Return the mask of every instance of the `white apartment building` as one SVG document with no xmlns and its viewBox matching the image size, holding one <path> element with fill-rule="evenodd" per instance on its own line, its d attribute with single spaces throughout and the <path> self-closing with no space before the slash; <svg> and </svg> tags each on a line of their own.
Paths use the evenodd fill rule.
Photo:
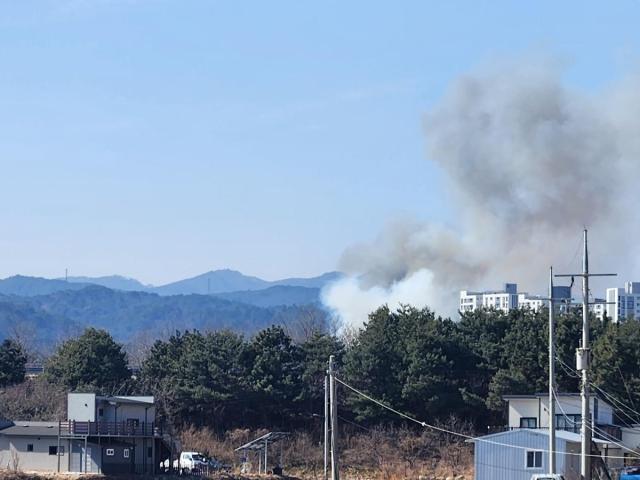
<svg viewBox="0 0 640 480">
<path fill-rule="evenodd" d="M 475 292 L 464 290 L 460 291 L 460 302 L 459 309 L 461 313 L 471 312 L 481 308 L 486 309 L 493 309 L 502 311 L 506 313 L 513 309 L 529 309 L 536 311 L 547 305 L 547 301 L 544 296 L 536 295 L 530 295 L 525 292 L 518 293 L 516 283 L 506 283 L 503 290 Z M 570 304 L 571 300 L 571 288 L 563 286 L 554 287 L 554 297 L 560 299 L 566 299 Z M 560 303 L 558 308 L 563 309 Z"/>
<path fill-rule="evenodd" d="M 491 309 L 500 310 L 506 313 L 512 309 L 517 308 L 518 302 L 517 284 L 507 283 L 503 290 L 491 291 L 475 292 L 464 290 L 460 291 L 460 312 L 470 312 L 479 309 Z"/>
<path fill-rule="evenodd" d="M 640 319 L 640 282 L 626 282 L 624 288 L 608 288 L 606 291 L 606 314 L 614 323 L 628 318 L 633 318 Z"/>
</svg>

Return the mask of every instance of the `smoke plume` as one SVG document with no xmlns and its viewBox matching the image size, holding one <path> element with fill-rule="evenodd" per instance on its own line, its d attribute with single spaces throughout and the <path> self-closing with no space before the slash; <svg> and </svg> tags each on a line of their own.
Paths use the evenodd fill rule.
<svg viewBox="0 0 640 480">
<path fill-rule="evenodd" d="M 384 304 L 394 307 L 401 303 L 430 307 L 442 315 L 456 315 L 459 289 L 495 288 L 510 280 L 536 293 L 545 293 L 549 265 L 578 270 L 580 256 L 574 257 L 585 225 L 590 229 L 590 251 L 596 268 L 618 271 L 624 279 L 635 272 L 635 251 L 633 245 L 640 221 L 635 218 L 635 185 L 640 178 L 640 81 L 636 78 L 627 79 L 597 94 L 588 94 L 566 86 L 562 80 L 562 70 L 551 62 L 504 65 L 470 74 L 456 80 L 442 100 L 427 114 L 424 122 L 429 158 L 443 170 L 447 180 L 445 190 L 455 203 L 459 225 L 454 229 L 428 223 L 394 220 L 371 243 L 349 247 L 343 254 L 339 266 L 348 276 L 324 290 L 324 302 L 348 324 L 360 326 L 371 311 Z"/>
</svg>

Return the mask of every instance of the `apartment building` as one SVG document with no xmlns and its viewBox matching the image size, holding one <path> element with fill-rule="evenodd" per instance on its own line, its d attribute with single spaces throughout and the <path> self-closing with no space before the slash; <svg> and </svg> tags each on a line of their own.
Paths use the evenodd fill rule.
<svg viewBox="0 0 640 480">
<path fill-rule="evenodd" d="M 517 284 L 513 283 L 506 283 L 503 290 L 474 292 L 465 290 L 460 291 L 460 298 L 459 311 L 462 313 L 470 312 L 480 309 L 493 309 L 502 311 L 506 313 L 514 309 L 530 309 L 536 312 L 548 304 L 545 296 L 537 295 L 530 295 L 525 292 L 518 292 Z M 565 286 L 556 286 L 554 289 L 554 298 L 559 299 L 558 304 L 558 309 L 562 310 L 571 305 L 571 287 Z"/>
<path fill-rule="evenodd" d="M 607 316 L 614 322 L 630 318 L 635 318 L 640 319 L 640 282 L 626 282 L 624 288 L 610 288 L 606 289 L 606 304 L 605 308 Z"/>
</svg>

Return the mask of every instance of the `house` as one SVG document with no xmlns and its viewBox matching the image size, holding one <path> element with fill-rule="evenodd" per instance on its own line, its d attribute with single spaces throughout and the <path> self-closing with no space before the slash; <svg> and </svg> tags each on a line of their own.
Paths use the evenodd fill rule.
<svg viewBox="0 0 640 480">
<path fill-rule="evenodd" d="M 509 429 L 520 428 L 549 428 L 548 393 L 537 393 L 530 395 L 507 395 L 502 397 L 507 404 Z M 579 393 L 557 393 L 555 409 L 555 425 L 556 429 L 579 433 L 581 426 L 581 398 Z M 621 439 L 621 431 L 620 426 L 614 424 L 614 409 L 608 402 L 593 394 L 590 398 L 590 409 L 596 429 L 601 430 L 619 440 Z"/>
<path fill-rule="evenodd" d="M 530 480 L 532 475 L 548 472 L 549 465 L 548 444 L 549 446 L 548 430 L 540 429 L 523 428 L 486 435 L 470 441 L 474 444 L 474 462 L 475 480 Z M 579 480 L 581 443 L 579 434 L 561 430 L 556 432 L 556 471 L 564 476 L 565 480 Z M 602 452 L 607 452 L 608 444 L 605 440 L 595 439 L 594 441 Z"/>
<path fill-rule="evenodd" d="M 169 456 L 169 439 L 155 423 L 155 409 L 153 396 L 101 396 L 90 393 L 69 393 L 67 397 L 67 420 L 59 422 L 33 422 L 17 421 L 0 423 L 0 468 L 19 469 L 25 471 L 91 473 L 117 474 L 122 473 L 155 473 L 158 465 Z"/>
<path fill-rule="evenodd" d="M 534 473 L 544 473 L 548 471 L 549 428 L 549 401 L 547 393 L 526 395 L 508 395 L 503 397 L 507 404 L 508 425 L 502 431 L 474 439 L 474 457 L 476 480 L 498 480 L 502 479 L 529 480 Z M 590 409 L 592 415 L 594 454 L 602 456 L 601 464 L 611 468 L 623 467 L 625 457 L 632 455 L 630 451 L 640 446 L 640 426 L 636 425 L 623 426 L 616 423 L 613 406 L 602 398 L 594 395 L 590 397 Z M 580 432 L 582 423 L 580 395 L 575 393 L 559 393 L 555 401 L 556 452 L 557 472 L 564 475 L 566 480 L 579 479 L 579 454 L 581 450 Z"/>
</svg>

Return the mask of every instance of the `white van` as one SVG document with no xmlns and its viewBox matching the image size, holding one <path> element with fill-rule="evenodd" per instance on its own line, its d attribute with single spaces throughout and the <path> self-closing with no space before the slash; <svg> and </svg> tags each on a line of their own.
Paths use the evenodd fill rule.
<svg viewBox="0 0 640 480">
<path fill-rule="evenodd" d="M 564 480 L 564 479 L 563 475 L 557 474 L 533 474 L 531 478 L 531 480 Z"/>
</svg>

